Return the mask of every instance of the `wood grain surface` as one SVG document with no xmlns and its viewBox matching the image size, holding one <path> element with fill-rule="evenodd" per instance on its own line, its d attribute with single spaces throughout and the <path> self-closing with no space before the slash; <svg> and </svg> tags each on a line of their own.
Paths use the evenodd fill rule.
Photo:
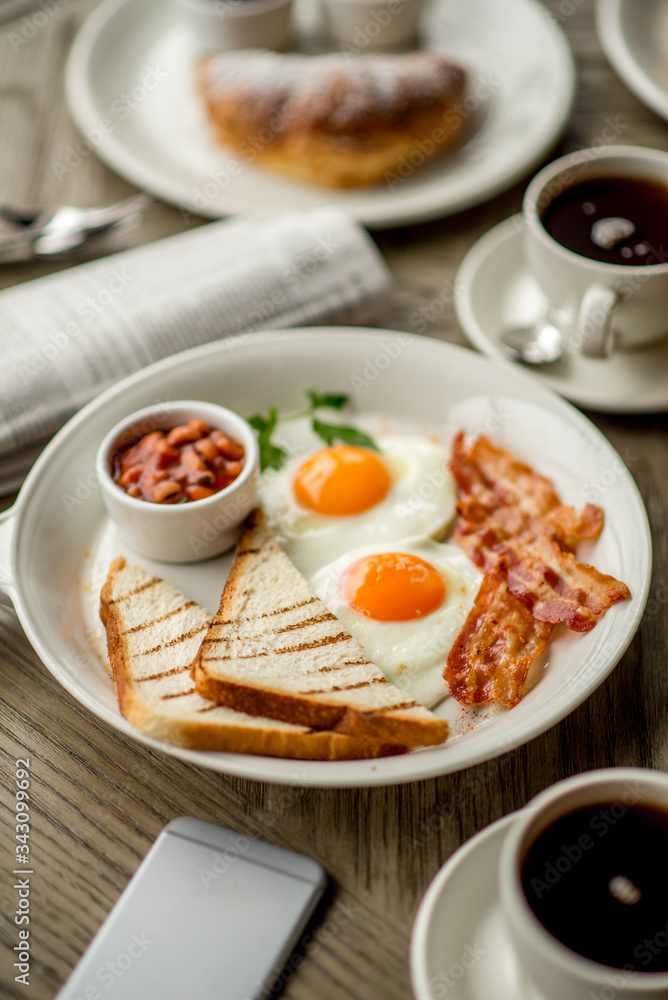
<svg viewBox="0 0 668 1000">
<path fill-rule="evenodd" d="M 220 823 L 318 858 L 331 877 L 331 888 L 306 945 L 305 956 L 285 986 L 285 1000 L 407 1000 L 411 996 L 408 957 L 410 931 L 415 910 L 433 874 L 464 840 L 560 778 L 591 768 L 631 764 L 668 770 L 668 644 L 664 604 L 656 614 L 647 614 L 629 650 L 608 680 L 577 710 L 543 736 L 501 758 L 454 775 L 398 787 L 338 791 L 280 787 L 222 776 L 181 762 L 120 736 L 81 707 L 52 678 L 31 648 L 12 610 L 0 607 L 0 995 L 45 1000 L 55 995 L 167 820 L 186 814 Z M 62 74 L 68 46 L 93 3 L 59 0 L 56 13 L 16 52 L 8 40 L 21 21 L 0 26 L 0 201 L 30 203 L 103 204 L 131 193 L 133 189 L 92 155 L 59 182 L 50 164 L 78 137 L 65 105 Z M 485 230 L 520 209 L 524 183 L 486 204 L 446 220 L 383 233 L 377 239 L 397 282 L 382 325 L 409 331 L 412 310 L 433 300 L 454 277 L 463 255 Z M 561 20 L 577 60 L 578 91 L 572 119 L 557 153 L 590 145 L 611 118 L 622 124 L 621 141 L 668 149 L 668 126 L 640 104 L 610 70 L 596 38 L 593 0 L 554 0 L 548 6 L 570 13 Z M 621 454 L 633 456 L 632 471 L 647 505 L 655 544 L 654 596 L 665 596 L 668 579 L 668 529 L 665 516 L 668 451 L 666 416 L 591 416 Z M 14 807 L 14 762 L 28 755 L 31 763 L 31 968 L 29 988 L 15 982 Z M 157 202 L 132 238 L 138 244 L 185 228 L 181 212 Z M 54 264 L 0 266 L 0 288 L 55 270 Z M 426 331 L 433 337 L 464 345 L 451 304 Z"/>
</svg>

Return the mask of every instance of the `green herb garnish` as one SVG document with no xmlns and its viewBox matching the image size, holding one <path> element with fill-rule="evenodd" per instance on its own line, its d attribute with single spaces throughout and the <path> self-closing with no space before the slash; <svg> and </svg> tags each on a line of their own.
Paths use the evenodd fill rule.
<svg viewBox="0 0 668 1000">
<path fill-rule="evenodd" d="M 350 445 L 370 448 L 374 450 L 379 450 L 373 439 L 367 434 L 351 426 L 334 425 L 324 423 L 314 418 L 312 422 L 312 427 L 315 433 L 328 445 L 333 445 L 337 440 Z"/>
<path fill-rule="evenodd" d="M 310 416 L 313 431 L 329 446 L 338 441 L 351 445 L 379 450 L 373 438 L 353 426 L 325 423 L 314 416 L 317 409 L 327 409 L 342 410 L 349 401 L 349 396 L 345 394 L 324 393 L 308 390 L 307 394 L 310 404 L 308 408 L 296 414 L 285 416 L 279 415 L 276 409 L 272 407 L 267 416 L 256 414 L 248 419 L 249 424 L 257 431 L 260 454 L 260 471 L 268 469 L 278 470 L 282 467 L 288 456 L 287 452 L 278 445 L 272 443 L 271 439 L 279 421 L 288 421 Z"/>
<path fill-rule="evenodd" d="M 278 421 L 278 414 L 276 408 L 269 410 L 269 414 L 266 418 L 259 415 L 251 416 L 247 422 L 257 431 L 260 456 L 260 463 L 261 471 L 268 469 L 280 469 L 287 458 L 287 452 L 281 447 L 271 443 L 271 438 Z"/>
</svg>

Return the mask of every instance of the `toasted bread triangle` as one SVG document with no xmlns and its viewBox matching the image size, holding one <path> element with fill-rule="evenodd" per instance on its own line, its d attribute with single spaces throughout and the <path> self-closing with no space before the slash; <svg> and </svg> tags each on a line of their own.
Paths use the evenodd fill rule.
<svg viewBox="0 0 668 1000">
<path fill-rule="evenodd" d="M 360 646 L 328 610 L 276 542 L 263 513 L 258 508 L 248 518 L 237 555 L 223 593 L 219 609 L 193 662 L 192 673 L 198 693 L 213 701 L 252 715 L 263 715 L 311 728 L 402 743 L 412 747 L 442 743 L 448 736 L 448 725 L 386 680 L 380 669 L 367 658 Z"/>
<path fill-rule="evenodd" d="M 196 692 L 189 668 L 208 629 L 210 618 L 207 612 L 166 582 L 119 558 L 113 562 L 101 593 L 100 613 L 107 630 L 108 653 L 121 712 L 131 724 L 151 737 L 194 749 L 227 751 L 305 759 L 334 760 L 370 758 L 405 752 L 408 747 L 359 737 L 352 737 L 245 714 L 226 707 L 219 707 Z"/>
</svg>

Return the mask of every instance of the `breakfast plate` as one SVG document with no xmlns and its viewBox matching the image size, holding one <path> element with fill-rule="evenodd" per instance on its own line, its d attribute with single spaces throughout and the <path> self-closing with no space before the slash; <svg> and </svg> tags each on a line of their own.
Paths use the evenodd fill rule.
<svg viewBox="0 0 668 1000">
<path fill-rule="evenodd" d="M 404 333 L 348 328 L 316 328 L 308 330 L 251 334 L 189 350 L 132 375 L 88 404 L 59 432 L 34 465 L 13 508 L 0 517 L 0 588 L 13 602 L 29 640 L 50 671 L 80 703 L 128 737 L 197 764 L 234 775 L 282 783 L 337 787 L 399 783 L 456 771 L 504 753 L 545 731 L 579 705 L 618 663 L 638 627 L 647 598 L 651 571 L 651 541 L 645 509 L 631 476 L 606 439 L 583 415 L 515 366 L 430 339 Z M 629 584 L 633 599 L 613 607 L 589 634 L 579 636 L 560 626 L 551 638 L 547 656 L 530 675 L 524 699 L 509 712 L 499 708 L 463 708 L 449 698 L 435 710 L 450 721 L 452 736 L 442 746 L 370 761 L 302 761 L 183 749 L 156 742 L 133 729 L 120 715 L 105 667 L 105 644 L 97 614 L 100 586 L 112 558 L 123 554 L 172 583 L 192 599 L 215 612 L 231 560 L 229 554 L 203 563 L 178 565 L 154 562 L 132 554 L 108 521 L 94 469 L 97 447 L 113 425 L 137 409 L 184 397 L 221 403 L 244 416 L 276 406 L 280 411 L 297 412 L 307 389 L 349 393 L 352 421 L 381 421 L 392 432 L 439 434 L 445 442 L 460 428 L 474 434 L 482 431 L 552 478 L 564 501 L 580 507 L 600 490 L 606 526 L 597 542 L 582 548 L 585 560 Z"/>
<path fill-rule="evenodd" d="M 546 313 L 548 303 L 536 281 L 525 266 L 523 255 L 523 218 L 518 214 L 495 226 L 476 242 L 462 261 L 456 277 L 457 294 L 455 305 L 458 320 L 466 336 L 478 350 L 494 358 L 503 358 L 499 335 L 504 327 L 528 325 Z M 668 409 L 668 339 L 650 347 L 617 352 L 607 359 L 590 359 L 574 351 L 551 364 L 531 365 L 530 372 L 543 383 L 578 405 L 596 411 L 616 413 L 643 413 L 662 412 Z"/>
<path fill-rule="evenodd" d="M 571 53 L 562 33 L 536 0 L 468 0 L 464 5 L 434 0 L 421 27 L 426 43 L 465 65 L 471 70 L 471 87 L 461 113 L 471 119 L 470 140 L 456 152 L 388 184 L 354 190 L 329 190 L 285 179 L 240 161 L 213 141 L 194 83 L 192 68 L 195 54 L 187 27 L 180 22 L 178 5 L 157 0 L 105 0 L 84 24 L 71 49 L 66 72 L 66 92 L 69 109 L 86 142 L 54 161 L 54 170 L 64 174 L 75 167 L 78 158 L 92 150 L 122 177 L 190 213 L 215 218 L 233 213 L 337 205 L 368 226 L 377 229 L 413 223 L 452 214 L 490 198 L 526 176 L 549 152 L 567 123 L 573 98 L 575 77 Z M 318 6 L 298 0 L 297 11 L 302 40 L 316 38 Z"/>
<path fill-rule="evenodd" d="M 497 883 L 499 855 L 506 834 L 517 814 L 510 814 L 481 830 L 454 853 L 431 882 L 417 912 L 411 940 L 411 977 L 416 1000 L 440 1000 L 446 994 L 454 1000 L 528 1000 L 531 995 L 523 981 L 522 972 L 512 947 L 500 905 Z"/>
<path fill-rule="evenodd" d="M 603 49 L 610 63 L 619 76 L 636 97 L 659 116 L 668 120 L 668 2 L 664 0 L 645 0 L 640 4 L 631 0 L 598 0 L 596 13 L 598 35 Z"/>
</svg>

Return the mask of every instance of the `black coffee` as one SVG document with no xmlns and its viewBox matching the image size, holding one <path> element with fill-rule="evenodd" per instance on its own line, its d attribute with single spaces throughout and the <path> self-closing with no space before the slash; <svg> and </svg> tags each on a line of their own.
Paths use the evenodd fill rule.
<svg viewBox="0 0 668 1000">
<path fill-rule="evenodd" d="M 594 961 L 617 968 L 631 967 L 642 972 L 668 971 L 668 812 L 655 806 L 612 802 L 575 811 L 561 818 L 539 836 L 529 850 L 522 870 L 522 883 L 527 900 L 537 917 L 552 935 L 572 950 Z"/>
<path fill-rule="evenodd" d="M 549 234 L 564 247 L 585 257 L 607 263 L 637 266 L 664 263 L 668 257 L 668 186 L 657 182 L 621 177 L 607 177 L 589 180 L 566 189 L 555 197 L 542 214 L 542 223 Z"/>
</svg>

